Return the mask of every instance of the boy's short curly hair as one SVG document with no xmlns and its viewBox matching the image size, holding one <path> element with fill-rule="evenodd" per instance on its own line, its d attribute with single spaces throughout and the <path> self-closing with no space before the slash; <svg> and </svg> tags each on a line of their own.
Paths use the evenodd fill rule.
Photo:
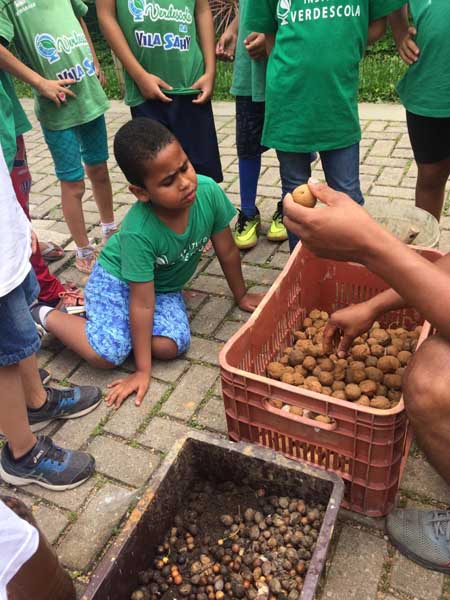
<svg viewBox="0 0 450 600">
<path fill-rule="evenodd" d="M 145 175 L 148 171 L 148 165 L 144 168 L 144 163 L 150 159 L 154 159 L 161 150 L 176 140 L 175 136 L 163 125 L 157 121 L 144 117 L 139 117 L 129 121 L 120 128 L 115 135 L 114 144 L 114 154 L 117 162 L 129 183 L 143 188 Z"/>
</svg>

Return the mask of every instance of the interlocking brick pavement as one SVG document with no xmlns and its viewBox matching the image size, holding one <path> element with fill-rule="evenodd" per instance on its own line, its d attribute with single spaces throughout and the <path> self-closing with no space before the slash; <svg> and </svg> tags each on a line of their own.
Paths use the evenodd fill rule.
<svg viewBox="0 0 450 600">
<path fill-rule="evenodd" d="M 189 285 L 191 292 L 187 300 L 193 331 L 192 345 L 187 355 L 170 363 L 154 362 L 152 386 L 140 408 L 136 408 L 131 399 L 117 412 L 103 405 L 89 415 L 78 420 L 52 424 L 48 431 L 64 446 L 92 450 L 97 457 L 98 473 L 79 489 L 61 493 L 51 492 L 34 485 L 16 491 L 0 483 L 0 491 L 16 494 L 32 506 L 40 522 L 63 562 L 77 579 L 77 592 L 81 593 L 98 558 L 119 527 L 128 508 L 174 441 L 190 428 L 203 428 L 217 434 L 226 434 L 226 425 L 218 380 L 219 373 L 217 355 L 223 344 L 249 316 L 234 306 L 216 259 L 211 252 L 202 261 Z M 384 539 L 380 520 L 357 518 L 346 512 L 339 523 L 326 579 L 319 595 L 324 599 L 354 598 L 372 600 L 450 600 L 450 579 L 422 569 L 399 555 Z M 360 105 L 363 134 L 361 149 L 361 180 L 368 208 L 388 202 L 396 202 L 405 207 L 413 204 L 416 169 L 412 156 L 402 107 L 395 105 Z M 61 215 L 59 193 L 50 157 L 28 100 L 24 102 L 35 129 L 25 136 L 34 183 L 31 194 L 31 212 L 36 230 L 43 241 L 52 240 L 65 245 L 67 255 L 51 268 L 64 279 L 74 279 L 82 285 L 87 280 L 73 268 L 73 244 Z M 118 370 L 107 372 L 92 369 L 71 352 L 52 342 L 39 352 L 39 364 L 51 370 L 55 381 L 99 385 L 103 388 L 121 373 L 130 371 L 135 367 L 131 358 Z M 445 507 L 450 501 L 450 489 L 431 469 L 417 449 L 408 462 L 400 498 L 402 504 Z M 257 247 L 243 256 L 244 273 L 256 289 L 268 289 L 288 259 L 288 244 L 271 244 L 263 236 Z M 215 112 L 225 177 L 222 186 L 236 206 L 239 202 L 238 170 L 234 139 L 234 108 L 232 103 L 215 103 Z M 275 151 L 268 151 L 263 158 L 258 200 L 265 231 L 280 195 L 279 176 Z M 109 161 L 113 184 L 116 215 L 120 221 L 134 200 L 112 156 Z M 110 143 L 115 132 L 129 117 L 129 111 L 121 103 L 113 102 L 107 117 Z M 84 204 L 91 237 L 99 237 L 99 219 L 88 182 Z M 442 217 L 440 250 L 450 251 L 450 215 Z M 318 162 L 314 167 L 314 175 L 324 177 Z M 446 209 L 450 204 L 450 189 L 447 185 Z"/>
</svg>

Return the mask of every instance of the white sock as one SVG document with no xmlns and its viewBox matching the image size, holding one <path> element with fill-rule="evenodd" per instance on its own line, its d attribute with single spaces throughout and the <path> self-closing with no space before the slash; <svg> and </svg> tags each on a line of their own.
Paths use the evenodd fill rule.
<svg viewBox="0 0 450 600">
<path fill-rule="evenodd" d="M 48 316 L 49 313 L 56 309 L 52 307 L 48 306 L 41 306 L 38 311 L 38 313 L 39 319 L 43 327 L 46 328 L 46 324 Z"/>
<path fill-rule="evenodd" d="M 94 251 L 94 250 L 91 246 L 88 246 L 84 247 L 77 247 L 76 252 L 77 256 L 80 258 L 85 258 L 91 255 Z"/>
<path fill-rule="evenodd" d="M 114 221 L 110 223 L 101 223 L 101 226 L 103 235 L 106 235 L 111 232 L 117 230 L 117 226 Z"/>
</svg>

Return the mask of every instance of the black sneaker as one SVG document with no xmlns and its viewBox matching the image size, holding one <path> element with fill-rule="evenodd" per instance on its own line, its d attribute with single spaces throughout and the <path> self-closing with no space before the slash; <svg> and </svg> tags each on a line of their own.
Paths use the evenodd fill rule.
<svg viewBox="0 0 450 600">
<path fill-rule="evenodd" d="M 49 436 L 41 436 L 32 450 L 18 461 L 14 460 L 7 444 L 2 449 L 0 460 L 0 476 L 6 482 L 15 486 L 20 486 L 35 483 L 45 488 L 56 491 L 62 491 L 74 488 L 86 481 L 93 474 L 95 467 L 95 459 L 86 452 L 67 450 L 55 445 Z"/>
<path fill-rule="evenodd" d="M 51 373 L 45 369 L 39 369 L 39 373 L 40 379 L 42 384 L 45 385 L 51 380 Z"/>
<path fill-rule="evenodd" d="M 28 409 L 28 416 L 31 430 L 35 432 L 39 431 L 55 419 L 69 419 L 79 417 L 89 413 L 97 407 L 101 401 L 102 392 L 99 387 L 89 386 L 83 386 L 64 389 L 63 390 L 46 387 L 47 395 L 47 402 L 39 409 Z"/>
</svg>

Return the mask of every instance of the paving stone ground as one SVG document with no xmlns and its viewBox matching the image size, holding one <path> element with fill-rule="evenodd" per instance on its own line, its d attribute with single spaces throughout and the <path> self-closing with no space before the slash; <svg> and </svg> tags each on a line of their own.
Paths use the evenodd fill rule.
<svg viewBox="0 0 450 600">
<path fill-rule="evenodd" d="M 15 494 L 32 506 L 41 525 L 64 563 L 76 579 L 78 593 L 82 592 L 98 559 L 111 537 L 116 534 L 128 509 L 176 439 L 191 428 L 199 428 L 226 435 L 226 425 L 219 385 L 218 353 L 223 344 L 247 318 L 234 304 L 213 253 L 203 258 L 189 287 L 193 293 L 187 298 L 193 335 L 191 348 L 185 356 L 171 363 L 155 362 L 151 389 L 139 410 L 130 400 L 117 413 L 103 405 L 85 418 L 49 426 L 48 431 L 58 443 L 68 447 L 88 449 L 96 456 L 98 471 L 91 480 L 76 490 L 60 493 L 46 491 L 34 484 L 18 491 L 0 484 L 0 491 Z M 320 595 L 322 599 L 395 600 L 450 600 L 450 579 L 419 567 L 397 553 L 384 538 L 380 523 L 346 514 L 339 521 L 325 580 Z M 401 106 L 362 105 L 360 110 L 363 132 L 361 147 L 361 178 L 368 207 L 394 202 L 405 207 L 413 205 L 416 172 Z M 31 213 L 38 236 L 44 241 L 51 240 L 63 245 L 67 251 L 65 257 L 51 268 L 64 279 L 73 279 L 83 286 L 87 278 L 73 268 L 73 243 L 61 214 L 59 189 L 53 172 L 51 159 L 33 114 L 30 102 L 24 101 L 35 128 L 25 136 L 34 183 L 31 194 Z M 54 340 L 39 352 L 39 362 L 51 371 L 55 382 L 106 385 L 120 374 L 134 368 L 131 359 L 114 373 L 94 370 Z M 419 452 L 414 451 L 407 465 L 400 498 L 404 505 L 446 507 L 450 499 L 450 489 L 433 471 Z M 257 247 L 243 256 L 244 273 L 255 289 L 267 290 L 282 269 L 288 257 L 287 244 L 271 244 L 263 237 Z M 234 140 L 234 108 L 232 103 L 216 103 L 215 114 L 225 176 L 224 188 L 235 205 L 239 203 L 237 161 Z M 269 151 L 263 157 L 258 203 L 266 229 L 280 194 L 280 180 L 275 152 Z M 121 220 L 134 200 L 112 156 L 109 163 L 113 186 L 117 221 Z M 129 117 L 128 109 L 114 101 L 107 117 L 110 145 L 117 130 Z M 98 213 L 88 183 L 84 206 L 91 237 L 99 237 Z M 450 251 L 450 217 L 445 213 L 442 219 L 440 249 Z M 321 178 L 320 164 L 315 164 L 313 173 Z M 447 188 L 446 211 L 450 205 L 450 184 Z"/>
</svg>

